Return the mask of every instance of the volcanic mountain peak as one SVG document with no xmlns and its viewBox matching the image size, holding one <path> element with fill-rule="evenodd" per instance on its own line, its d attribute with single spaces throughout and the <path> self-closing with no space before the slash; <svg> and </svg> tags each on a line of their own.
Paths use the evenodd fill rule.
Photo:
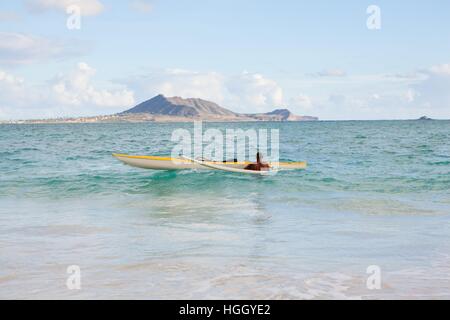
<svg viewBox="0 0 450 320">
<path fill-rule="evenodd" d="M 235 116 L 236 114 L 231 111 L 221 107 L 215 103 L 197 98 L 190 98 L 186 99 L 179 97 L 166 97 L 160 94 L 122 113 L 122 114 L 139 113 L 148 113 L 158 115 L 165 115 L 191 117 L 208 115 L 223 116 Z"/>
</svg>

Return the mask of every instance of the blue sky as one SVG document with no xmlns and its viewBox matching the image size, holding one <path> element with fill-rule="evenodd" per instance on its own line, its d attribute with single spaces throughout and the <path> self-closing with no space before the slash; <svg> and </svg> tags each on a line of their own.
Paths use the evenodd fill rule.
<svg viewBox="0 0 450 320">
<path fill-rule="evenodd" d="M 450 1 L 415 2 L 405 1 L 281 1 L 249 0 L 243 1 L 121 0 L 24 0 L 1 2 L 0 7 L 0 120 L 22 118 L 92 115 L 118 112 L 159 93 L 209 99 L 238 112 L 259 112 L 286 107 L 299 114 L 315 115 L 323 119 L 391 119 L 414 118 L 424 115 L 439 118 L 450 118 Z M 73 4 L 81 8 L 81 30 L 70 30 L 65 26 L 69 16 L 64 9 Z M 369 5 L 379 6 L 381 15 L 381 30 L 368 30 L 366 23 L 370 15 L 366 11 Z"/>
</svg>

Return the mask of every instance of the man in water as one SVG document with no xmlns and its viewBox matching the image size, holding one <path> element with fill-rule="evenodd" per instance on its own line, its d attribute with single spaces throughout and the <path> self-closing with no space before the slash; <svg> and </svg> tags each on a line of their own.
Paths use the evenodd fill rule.
<svg viewBox="0 0 450 320">
<path fill-rule="evenodd" d="M 270 170 L 270 165 L 262 162 L 262 155 L 261 157 L 259 150 L 256 155 L 256 163 L 252 163 L 248 165 L 243 169 L 247 170 L 262 171 L 266 171 Z"/>
</svg>

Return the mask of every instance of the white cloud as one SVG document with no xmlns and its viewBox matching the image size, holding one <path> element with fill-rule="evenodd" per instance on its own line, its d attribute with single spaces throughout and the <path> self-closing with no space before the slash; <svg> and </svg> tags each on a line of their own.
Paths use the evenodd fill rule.
<svg viewBox="0 0 450 320">
<path fill-rule="evenodd" d="M 0 110 L 5 109 L 7 105 L 13 101 L 18 97 L 19 97 L 27 92 L 24 88 L 24 80 L 21 78 L 1 70 L 0 71 Z"/>
<path fill-rule="evenodd" d="M 29 84 L 21 77 L 5 72 L 0 72 L 0 114 L 4 117 L 22 118 L 108 114 L 121 111 L 135 104 L 161 93 L 167 96 L 195 97 L 213 101 L 234 111 L 245 113 L 270 111 L 277 107 L 286 107 L 295 113 L 317 116 L 323 119 L 393 119 L 416 118 L 425 115 L 435 118 L 450 118 L 450 74 L 448 65 L 439 65 L 420 71 L 420 77 L 401 77 L 401 81 L 381 75 L 349 76 L 326 81 L 308 78 L 303 82 L 291 83 L 286 95 L 277 82 L 258 73 L 245 72 L 232 76 L 228 76 L 215 72 L 198 72 L 180 69 L 155 70 L 123 81 L 127 86 L 122 86 L 119 81 L 115 87 L 101 88 L 95 81 L 95 70 L 85 63 L 79 63 L 72 71 L 56 76 L 44 86 L 37 87 Z"/>
<path fill-rule="evenodd" d="M 215 72 L 207 72 L 203 73 L 180 69 L 167 69 L 163 70 L 154 70 L 145 75 L 133 77 L 125 81 L 129 86 L 134 88 L 138 99 L 145 100 L 158 94 L 162 94 L 166 96 L 197 97 L 201 98 L 219 103 L 222 103 L 224 99 L 223 84 L 223 77 L 219 74 Z"/>
<path fill-rule="evenodd" d="M 161 93 L 169 96 L 196 97 L 214 101 L 236 112 L 266 112 L 282 106 L 296 113 L 318 116 L 324 119 L 412 119 L 424 115 L 437 118 L 450 118 L 450 75 L 448 65 L 433 66 L 425 71 L 416 72 L 396 76 L 376 75 L 343 76 L 342 72 L 327 72 L 329 76 L 335 77 L 332 81 L 316 78 L 298 82 L 294 87 L 291 83 L 286 95 L 277 82 L 258 73 L 245 72 L 230 77 L 213 72 L 194 72 L 186 70 L 174 69 L 152 72 L 143 77 L 135 77 L 128 85 L 138 89 L 140 101 Z"/>
<path fill-rule="evenodd" d="M 424 115 L 434 118 L 449 118 L 448 111 L 446 117 L 444 109 L 437 108 L 428 103 L 421 101 L 421 94 L 411 89 L 406 88 L 402 91 L 389 91 L 387 87 L 386 92 L 376 93 L 349 92 L 345 95 L 337 94 L 330 95 L 327 101 L 320 100 L 315 102 L 314 109 L 314 114 L 324 119 L 339 119 L 343 120 L 348 119 L 416 119 Z"/>
<path fill-rule="evenodd" d="M 450 118 L 450 64 L 441 64 L 422 70 L 418 69 L 408 73 L 401 73 L 385 75 L 352 75 L 340 78 L 336 78 L 331 81 L 322 81 L 317 77 L 298 82 L 298 86 L 303 91 L 307 91 L 310 98 L 313 102 L 311 112 L 307 110 L 309 114 L 318 116 L 323 119 L 414 119 L 424 115 L 434 118 Z M 291 105 L 295 105 L 294 100 L 290 99 Z M 291 89 L 288 93 L 295 91 Z"/>
<path fill-rule="evenodd" d="M 270 111 L 276 107 L 282 105 L 283 99 L 283 92 L 276 82 L 259 74 L 244 72 L 237 76 L 227 77 L 216 72 L 200 72 L 178 69 L 155 70 L 144 76 L 134 77 L 126 81 L 129 86 L 137 89 L 137 96 L 141 101 L 160 93 L 168 96 L 195 97 L 213 101 L 237 112 L 251 112 Z"/>
<path fill-rule="evenodd" d="M 107 114 L 118 112 L 134 105 L 135 103 L 133 92 L 125 88 L 101 89 L 92 84 L 92 79 L 97 71 L 85 63 L 79 63 L 75 69 L 68 73 L 59 75 L 45 85 L 38 86 L 29 84 L 23 79 L 0 70 L 0 112 L 4 118 L 14 119 L 23 118 L 36 118 L 66 116 L 73 116 Z"/>
<path fill-rule="evenodd" d="M 81 14 L 87 16 L 91 16 L 100 14 L 104 9 L 104 5 L 98 0 L 27 0 L 28 7 L 33 11 L 37 11 L 56 10 L 66 13 L 67 8 L 72 5 L 79 6 L 81 10 Z"/>
<path fill-rule="evenodd" d="M 289 108 L 293 107 L 292 111 L 301 112 L 308 112 L 313 109 L 314 105 L 311 97 L 307 95 L 303 94 L 298 94 L 298 95 L 294 97 L 289 100 Z"/>
<path fill-rule="evenodd" d="M 230 94 L 236 105 L 241 111 L 245 111 L 247 108 L 253 111 L 268 111 L 283 104 L 283 90 L 274 80 L 267 78 L 260 74 L 256 73 L 243 72 L 242 74 L 226 80 L 226 88 Z"/>
<path fill-rule="evenodd" d="M 433 66 L 429 69 L 429 73 L 436 75 L 446 76 L 450 76 L 450 64 L 444 64 L 440 65 Z"/>
<path fill-rule="evenodd" d="M 429 111 L 436 113 L 441 117 L 450 118 L 450 64 L 435 65 L 423 72 L 427 77 L 423 80 L 410 85 L 410 89 L 414 94 L 414 103 Z"/>
<path fill-rule="evenodd" d="M 23 78 L 17 76 L 4 71 L 0 70 L 0 113 L 3 119 L 18 117 L 27 117 L 30 111 L 35 103 L 40 103 L 41 99 L 42 91 L 36 89 L 28 85 Z"/>
<path fill-rule="evenodd" d="M 414 71 L 415 72 L 404 73 L 386 74 L 385 77 L 389 79 L 394 79 L 401 80 L 405 81 L 418 80 L 422 79 L 423 77 L 422 73 Z"/>
<path fill-rule="evenodd" d="M 81 54 L 81 49 L 80 44 L 75 42 L 69 43 L 53 40 L 37 36 L 22 33 L 0 32 L 0 64 L 23 64 L 52 59 L 60 59 Z"/>
<path fill-rule="evenodd" d="M 13 75 L 0 70 L 0 83 L 10 86 L 19 86 L 23 84 L 24 80 L 21 78 L 17 77 Z"/>
<path fill-rule="evenodd" d="M 10 118 L 18 118 L 68 116 L 103 114 L 118 112 L 130 107 L 137 102 L 148 99 L 161 93 L 167 96 L 196 97 L 216 102 L 237 112 L 253 112 L 270 111 L 282 105 L 283 94 L 281 89 L 276 82 L 261 75 L 246 72 L 233 77 L 227 77 L 215 72 L 196 72 L 179 69 L 171 69 L 155 71 L 145 76 L 135 77 L 126 81 L 127 87 L 120 86 L 113 89 L 102 89 L 93 84 L 93 79 L 97 71 L 85 63 L 80 63 L 70 72 L 61 74 L 48 81 L 46 86 L 39 87 L 28 84 L 18 77 L 2 72 L 0 80 L 0 110 L 3 115 L 8 114 Z M 135 91 L 138 99 L 135 99 Z"/>
<path fill-rule="evenodd" d="M 152 11 L 153 7 L 151 2 L 146 0 L 132 0 L 130 4 L 131 8 L 136 11 L 144 13 L 148 13 Z"/>
<path fill-rule="evenodd" d="M 61 104 L 68 105 L 79 106 L 84 104 L 102 107 L 123 107 L 132 106 L 134 103 L 134 96 L 133 92 L 126 89 L 114 91 L 102 90 L 96 89 L 91 83 L 91 79 L 97 71 L 85 63 L 81 62 L 74 71 L 67 75 L 57 77 L 52 87 L 55 97 Z"/>
<path fill-rule="evenodd" d="M 320 77 L 342 77 L 346 76 L 346 72 L 340 69 L 328 69 L 317 73 L 316 75 Z"/>
</svg>

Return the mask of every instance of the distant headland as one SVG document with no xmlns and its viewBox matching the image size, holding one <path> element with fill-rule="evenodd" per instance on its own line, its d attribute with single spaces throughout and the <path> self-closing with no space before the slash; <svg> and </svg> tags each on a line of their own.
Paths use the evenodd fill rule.
<svg viewBox="0 0 450 320">
<path fill-rule="evenodd" d="M 9 121 L 9 123 L 26 123 L 30 124 L 37 123 L 97 123 L 120 122 L 190 122 L 199 120 L 206 121 L 228 122 L 231 121 L 317 121 L 318 117 L 296 115 L 287 109 L 277 109 L 273 111 L 265 113 L 248 113 L 250 114 L 237 113 L 220 106 L 213 102 L 197 98 L 166 97 L 160 94 L 125 111 L 116 114 L 99 116 L 86 117 L 46 119 L 24 120 Z"/>
</svg>

